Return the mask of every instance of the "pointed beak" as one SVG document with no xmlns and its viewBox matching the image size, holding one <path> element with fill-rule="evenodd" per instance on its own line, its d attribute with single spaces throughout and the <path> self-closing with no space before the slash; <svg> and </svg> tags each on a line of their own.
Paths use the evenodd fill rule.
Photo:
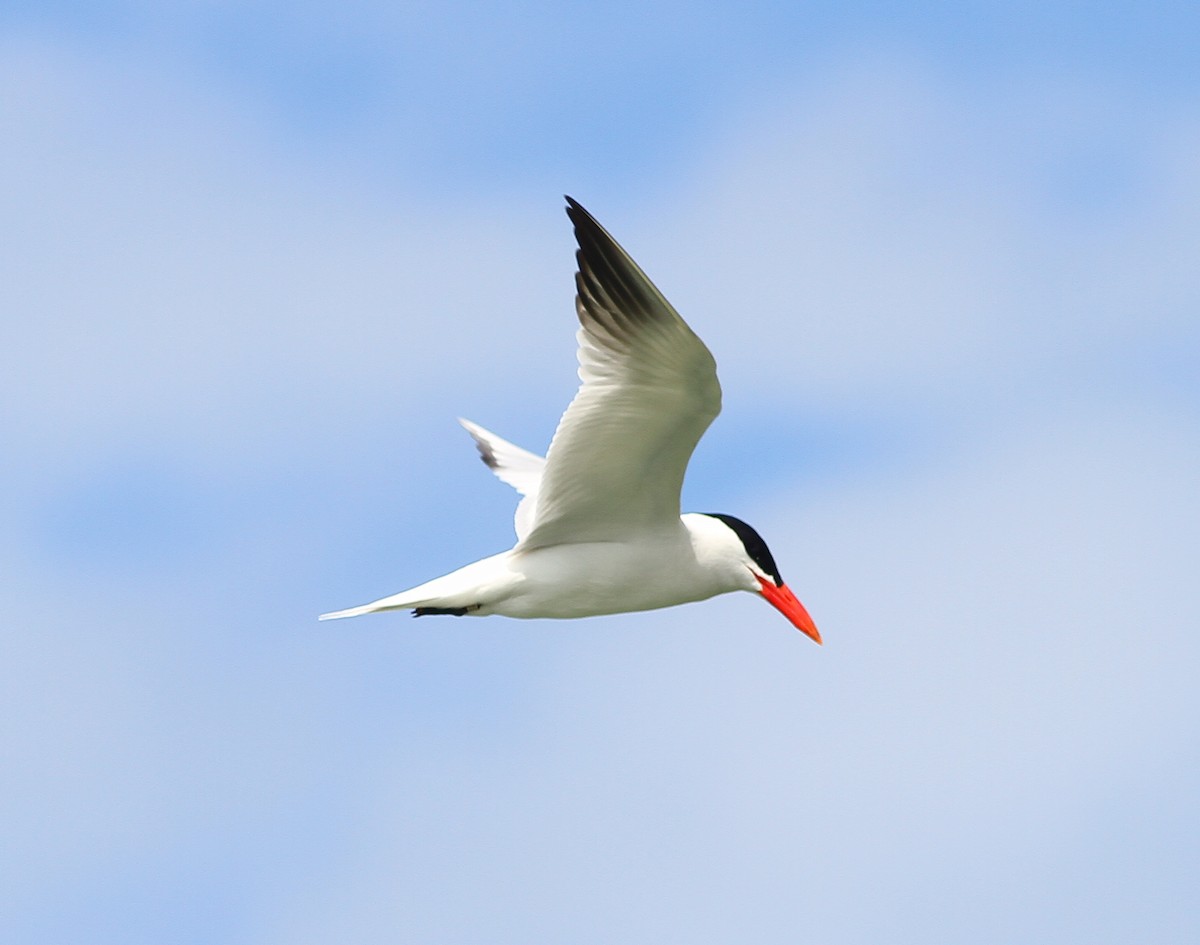
<svg viewBox="0 0 1200 945">
<path fill-rule="evenodd" d="M 777 586 L 769 580 L 758 577 L 762 593 L 769 603 L 782 613 L 794 626 L 808 636 L 818 644 L 822 644 L 822 639 L 812 619 L 804 607 L 787 586 Z"/>
</svg>

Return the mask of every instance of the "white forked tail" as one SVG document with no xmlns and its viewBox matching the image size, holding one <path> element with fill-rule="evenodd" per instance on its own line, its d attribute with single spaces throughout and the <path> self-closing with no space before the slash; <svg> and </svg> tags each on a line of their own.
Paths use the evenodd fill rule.
<svg viewBox="0 0 1200 945">
<path fill-rule="evenodd" d="M 407 592 L 389 597 L 370 603 L 338 611 L 326 613 L 319 616 L 319 620 L 332 620 L 358 616 L 370 613 L 394 610 L 413 609 L 425 602 L 412 600 Z"/>
<path fill-rule="evenodd" d="M 467 605 L 446 602 L 444 592 L 439 594 L 437 585 L 446 583 L 446 578 L 454 575 L 448 575 L 413 589 L 395 594 L 366 604 L 320 615 L 319 620 L 339 619 L 379 612 L 398 610 L 413 610 L 423 607 L 455 607 Z"/>
<path fill-rule="evenodd" d="M 458 570 L 408 590 L 359 606 L 320 615 L 319 620 L 338 619 L 385 611 L 429 608 L 431 612 L 449 613 L 460 610 L 469 613 L 477 612 L 496 600 L 505 598 L 521 580 L 521 576 L 506 565 L 511 553 L 504 553 L 483 559 Z"/>
</svg>

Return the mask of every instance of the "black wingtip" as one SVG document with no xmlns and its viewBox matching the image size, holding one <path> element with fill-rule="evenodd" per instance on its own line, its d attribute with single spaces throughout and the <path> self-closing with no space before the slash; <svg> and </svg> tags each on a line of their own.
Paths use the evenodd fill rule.
<svg viewBox="0 0 1200 945">
<path fill-rule="evenodd" d="M 482 462 L 490 469 L 495 470 L 499 464 L 494 452 L 490 445 L 480 440 L 476 439 L 476 446 Z"/>
<path fill-rule="evenodd" d="M 577 228 L 582 224 L 591 223 L 595 226 L 595 220 L 582 204 L 569 195 L 563 195 L 567 203 L 566 212 L 569 218 Z"/>
<path fill-rule="evenodd" d="M 594 249 L 609 253 L 615 249 L 618 256 L 625 255 L 614 239 L 585 207 L 569 195 L 563 195 L 567 203 L 566 212 L 574 228 L 579 248 L 583 250 Z"/>
</svg>

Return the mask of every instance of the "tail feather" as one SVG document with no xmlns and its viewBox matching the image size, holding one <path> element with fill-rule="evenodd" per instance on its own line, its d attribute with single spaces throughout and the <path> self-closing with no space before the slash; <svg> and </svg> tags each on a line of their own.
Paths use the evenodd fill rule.
<svg viewBox="0 0 1200 945">
<path fill-rule="evenodd" d="M 319 620 L 341 619 L 379 612 L 401 610 L 412 610 L 427 613 L 476 613 L 488 602 L 504 596 L 522 579 L 507 566 L 508 553 L 502 553 L 473 563 L 451 573 L 412 588 L 366 604 L 320 615 Z"/>
<path fill-rule="evenodd" d="M 317 620 L 330 620 L 348 618 L 373 613 L 395 610 L 414 609 L 424 602 L 419 599 L 413 600 L 406 594 L 400 594 L 367 604 L 320 615 Z"/>
<path fill-rule="evenodd" d="M 415 610 L 420 607 L 442 603 L 438 594 L 430 592 L 436 590 L 430 587 L 434 582 L 429 583 L 362 605 L 320 615 L 318 620 L 329 620 L 353 617 L 371 613 L 410 609 Z"/>
</svg>

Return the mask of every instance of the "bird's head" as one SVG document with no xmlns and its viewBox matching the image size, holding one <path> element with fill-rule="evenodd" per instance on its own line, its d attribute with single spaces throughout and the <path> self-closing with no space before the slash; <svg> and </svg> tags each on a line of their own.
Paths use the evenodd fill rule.
<svg viewBox="0 0 1200 945">
<path fill-rule="evenodd" d="M 748 524 L 732 516 L 720 513 L 705 513 L 704 517 L 723 524 L 722 544 L 728 547 L 736 561 L 735 567 L 739 569 L 738 579 L 742 588 L 762 596 L 795 626 L 818 644 L 822 643 L 821 636 L 808 612 L 784 582 L 771 553 L 762 537 Z"/>
</svg>

